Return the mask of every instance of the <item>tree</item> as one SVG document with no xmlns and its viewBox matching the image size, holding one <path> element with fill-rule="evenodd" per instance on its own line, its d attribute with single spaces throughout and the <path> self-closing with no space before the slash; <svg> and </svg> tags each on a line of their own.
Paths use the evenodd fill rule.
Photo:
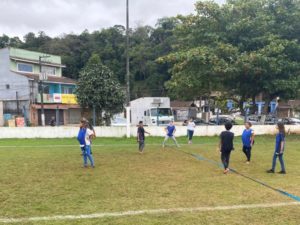
<svg viewBox="0 0 300 225">
<path fill-rule="evenodd" d="M 93 54 L 89 60 L 87 64 L 80 72 L 80 74 L 77 87 L 75 92 L 79 103 L 83 108 L 87 107 L 91 109 L 95 108 L 97 117 L 97 124 L 102 126 L 103 122 L 103 113 L 106 119 L 105 123 L 108 125 L 113 114 L 121 112 L 123 109 L 125 100 L 125 96 L 120 84 L 113 74 L 111 70 L 107 67 L 102 64 L 99 55 Z"/>
</svg>

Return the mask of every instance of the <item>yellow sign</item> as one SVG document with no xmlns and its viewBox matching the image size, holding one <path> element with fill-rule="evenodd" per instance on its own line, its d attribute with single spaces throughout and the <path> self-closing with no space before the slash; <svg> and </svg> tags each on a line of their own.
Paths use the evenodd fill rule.
<svg viewBox="0 0 300 225">
<path fill-rule="evenodd" d="M 62 104 L 78 104 L 77 102 L 76 95 L 72 94 L 61 94 L 61 100 Z"/>
</svg>

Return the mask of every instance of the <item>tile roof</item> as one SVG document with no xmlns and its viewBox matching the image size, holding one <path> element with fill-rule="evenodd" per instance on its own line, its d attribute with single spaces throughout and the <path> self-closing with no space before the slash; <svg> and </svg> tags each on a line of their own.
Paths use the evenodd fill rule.
<svg viewBox="0 0 300 225">
<path fill-rule="evenodd" d="M 61 76 L 63 77 L 52 76 L 48 76 L 48 80 L 44 82 L 48 83 L 46 82 L 48 82 L 69 84 L 75 84 L 77 83 L 76 80 L 69 78 L 65 77 Z M 39 74 L 24 73 L 12 71 L 15 73 L 20 75 L 25 76 L 30 79 L 38 81 L 39 79 Z"/>
</svg>

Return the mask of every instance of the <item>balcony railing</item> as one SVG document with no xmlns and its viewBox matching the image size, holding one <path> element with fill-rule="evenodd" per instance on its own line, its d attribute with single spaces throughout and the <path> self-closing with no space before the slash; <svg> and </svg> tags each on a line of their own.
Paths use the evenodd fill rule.
<svg viewBox="0 0 300 225">
<path fill-rule="evenodd" d="M 60 94 L 56 93 L 54 94 L 43 94 L 43 102 L 47 104 L 47 103 L 51 104 L 55 103 L 66 104 L 78 104 L 75 94 Z M 39 93 L 37 96 L 37 103 L 41 103 L 41 96 Z"/>
</svg>

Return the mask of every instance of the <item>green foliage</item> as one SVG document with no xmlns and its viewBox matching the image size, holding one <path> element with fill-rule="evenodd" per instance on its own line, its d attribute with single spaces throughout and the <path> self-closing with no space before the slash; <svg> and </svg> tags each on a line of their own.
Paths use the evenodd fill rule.
<svg viewBox="0 0 300 225">
<path fill-rule="evenodd" d="M 90 109 L 95 108 L 97 113 L 98 123 L 101 126 L 103 119 L 103 113 L 105 114 L 105 118 L 110 117 L 114 114 L 122 111 L 124 106 L 125 96 L 120 84 L 113 74 L 109 68 L 102 64 L 99 55 L 93 54 L 89 60 L 86 66 L 81 70 L 76 90 L 76 94 L 78 101 L 82 107 L 89 107 Z M 108 126 L 109 124 L 108 119 L 106 122 Z"/>
<path fill-rule="evenodd" d="M 200 1 L 196 3 L 196 15 L 179 16 L 179 25 L 175 28 L 176 43 L 172 53 L 158 59 L 159 63 L 172 63 L 172 78 L 167 82 L 166 86 L 170 94 L 175 98 L 190 99 L 209 94 L 213 91 L 220 91 L 229 96 L 239 96 L 240 103 L 249 98 L 253 99 L 262 92 L 267 103 L 278 96 L 284 99 L 295 98 L 300 87 L 300 53 L 299 36 L 300 26 L 299 17 L 300 1 L 286 0 L 279 1 L 275 0 L 230 0 L 225 4 L 221 6 L 211 1 Z"/>
</svg>

